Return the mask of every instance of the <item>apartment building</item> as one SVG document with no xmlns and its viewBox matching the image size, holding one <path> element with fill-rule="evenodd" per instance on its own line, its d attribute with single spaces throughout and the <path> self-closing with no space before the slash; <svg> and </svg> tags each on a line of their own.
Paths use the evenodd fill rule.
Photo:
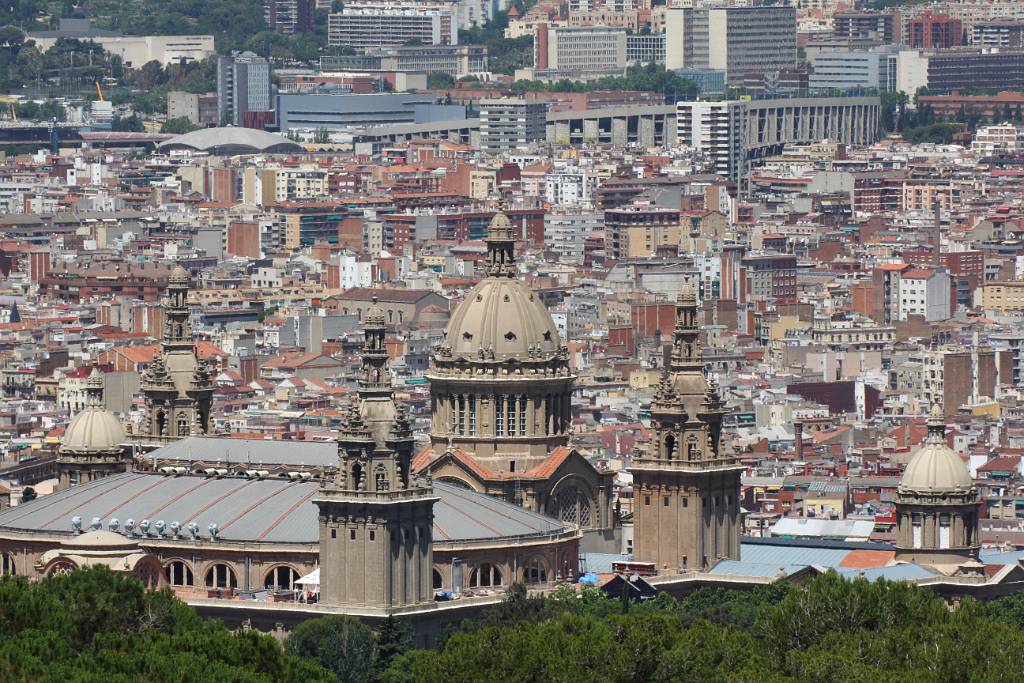
<svg viewBox="0 0 1024 683">
<path fill-rule="evenodd" d="M 678 102 L 677 107 L 677 138 L 679 143 L 690 146 L 704 157 L 713 172 L 723 177 L 735 180 L 739 179 L 745 171 L 745 138 L 746 108 L 744 103 L 736 101 L 699 102 Z"/>
<path fill-rule="evenodd" d="M 546 140 L 546 124 L 547 104 L 543 102 L 530 101 L 520 98 L 498 98 L 480 100 L 480 149 L 487 154 L 496 154 L 518 149 L 525 149 L 532 143 Z"/>
</svg>

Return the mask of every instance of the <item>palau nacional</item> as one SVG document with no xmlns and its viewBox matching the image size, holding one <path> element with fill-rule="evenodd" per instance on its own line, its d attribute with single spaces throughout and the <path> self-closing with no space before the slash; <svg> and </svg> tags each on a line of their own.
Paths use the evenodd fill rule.
<svg viewBox="0 0 1024 683">
<path fill-rule="evenodd" d="M 962 595 L 995 595 L 1018 589 L 1024 575 L 1015 558 L 980 555 L 978 492 L 963 460 L 947 445 L 942 407 L 936 405 L 927 421 L 928 439 L 912 456 L 898 485 L 894 543 L 855 543 L 745 537 L 742 481 L 748 468 L 726 434 L 727 400 L 702 354 L 703 336 L 698 295 L 685 283 L 676 298 L 674 327 L 649 412 L 650 439 L 636 447 L 628 467 L 628 487 L 574 444 L 574 396 L 579 389 L 566 341 L 539 295 L 520 280 L 514 223 L 499 211 L 488 226 L 486 271 L 455 308 L 424 372 L 429 385 L 429 427 L 416 434 L 407 406 L 397 399 L 389 366 L 387 315 L 375 299 L 359 311 L 362 340 L 356 388 L 333 442 L 235 438 L 216 430 L 211 413 L 215 373 L 198 355 L 192 329 L 189 272 L 177 266 L 167 282 L 161 349 L 140 378 L 143 418 L 125 422 L 104 408 L 104 384 L 97 368 L 84 380 L 86 399 L 62 435 L 56 462 L 56 491 L 0 511 L 0 556 L 3 573 L 37 578 L 99 564 L 136 576 L 152 589 L 168 587 L 204 614 L 270 631 L 327 613 L 349 613 L 374 624 L 390 614 L 408 618 L 425 644 L 445 626 L 501 599 L 506 587 L 518 582 L 537 592 L 578 581 L 582 573 L 640 575 L 655 589 L 681 594 L 701 586 L 748 586 L 803 579 L 831 567 L 850 574 L 915 581 L 952 600 Z M 861 566 L 850 558 L 878 560 Z"/>
</svg>

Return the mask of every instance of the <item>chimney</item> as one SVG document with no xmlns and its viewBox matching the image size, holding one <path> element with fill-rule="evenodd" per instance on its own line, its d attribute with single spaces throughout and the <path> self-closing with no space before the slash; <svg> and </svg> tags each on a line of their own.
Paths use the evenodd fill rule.
<svg viewBox="0 0 1024 683">
<path fill-rule="evenodd" d="M 545 21 L 537 24 L 536 31 L 536 39 L 535 41 L 536 49 L 535 70 L 548 70 L 548 25 Z"/>
<path fill-rule="evenodd" d="M 803 460 L 803 423 L 799 421 L 795 421 L 794 424 L 795 450 L 796 459 L 798 462 Z"/>
</svg>

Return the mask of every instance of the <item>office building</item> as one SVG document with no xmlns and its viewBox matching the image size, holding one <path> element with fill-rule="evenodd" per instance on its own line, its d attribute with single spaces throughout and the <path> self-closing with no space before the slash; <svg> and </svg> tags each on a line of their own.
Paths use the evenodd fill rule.
<svg viewBox="0 0 1024 683">
<path fill-rule="evenodd" d="M 285 35 L 292 35 L 298 33 L 310 33 L 314 31 L 315 0 L 265 0 L 264 12 L 267 25 L 273 32 Z"/>
<path fill-rule="evenodd" d="M 359 55 L 341 56 L 325 56 L 320 58 L 320 68 L 325 71 L 337 70 L 416 72 L 430 73 L 435 72 L 445 73 L 455 78 L 488 71 L 488 47 L 479 45 L 421 45 L 384 48 Z"/>
<path fill-rule="evenodd" d="M 359 50 L 392 46 L 403 46 L 415 40 L 424 45 L 456 45 L 458 41 L 458 21 L 451 8 L 444 6 L 418 5 L 414 6 L 396 5 L 354 5 L 345 7 L 341 13 L 331 13 L 328 18 L 328 45 L 333 46 L 343 46 Z"/>
<path fill-rule="evenodd" d="M 339 130 L 381 125 L 407 123 L 424 123 L 432 121 L 465 119 L 465 108 L 461 106 L 435 104 L 435 95 L 428 93 L 390 93 L 356 94 L 341 92 L 320 93 L 284 93 L 277 96 L 278 123 L 281 131 L 292 131 Z"/>
<path fill-rule="evenodd" d="M 497 154 L 527 147 L 532 143 L 546 140 L 546 121 L 547 105 L 543 102 L 530 101 L 520 98 L 501 98 L 480 100 L 480 149 L 487 154 Z"/>
<path fill-rule="evenodd" d="M 680 211 L 646 203 L 636 203 L 630 205 L 609 209 L 604 212 L 605 230 L 605 258 L 615 260 L 630 258 L 645 258 L 655 255 L 660 248 L 672 246 L 678 248 L 680 229 Z"/>
<path fill-rule="evenodd" d="M 538 79 L 557 80 L 563 79 L 584 80 L 623 75 L 627 66 L 626 41 L 626 29 L 597 26 L 591 27 L 555 27 L 539 23 L 534 44 L 534 62 L 533 77 Z"/>
<path fill-rule="evenodd" d="M 767 74 L 796 67 L 796 8 L 779 6 L 670 9 L 665 13 L 666 67 L 670 69 L 689 68 L 709 68 L 725 70 L 728 83 L 738 82 L 745 74 Z"/>
<path fill-rule="evenodd" d="M 675 69 L 675 73 L 682 78 L 692 82 L 698 87 L 698 95 L 721 95 L 725 93 L 726 84 L 725 77 L 725 71 L 720 69 L 694 68 L 684 68 L 680 69 Z"/>
<path fill-rule="evenodd" d="M 934 94 L 973 90 L 1011 91 L 1024 89 L 1024 51 L 998 51 L 975 49 L 962 49 L 934 53 L 902 52 L 900 56 L 901 75 L 913 71 L 919 80 L 901 83 L 900 89 L 913 94 L 919 86 L 925 86 Z"/>
<path fill-rule="evenodd" d="M 242 125 L 244 116 L 248 112 L 268 111 L 272 109 L 270 74 L 270 66 L 266 59 L 247 51 L 218 58 L 217 83 L 218 119 L 221 124 Z"/>
<path fill-rule="evenodd" d="M 46 52 L 63 38 L 95 43 L 111 54 L 119 57 L 126 68 L 139 68 L 151 61 L 156 61 L 163 65 L 200 61 L 216 54 L 213 35 L 161 35 L 132 36 L 92 27 L 88 19 L 61 18 L 57 30 L 36 31 L 26 34 L 41 52 Z"/>
<path fill-rule="evenodd" d="M 628 65 L 641 64 L 665 64 L 665 33 L 651 33 L 649 34 L 627 34 L 626 53 Z"/>
<path fill-rule="evenodd" d="M 874 89 L 882 91 L 892 91 L 896 89 L 897 73 L 898 47 L 892 46 L 862 51 L 846 50 L 824 51 L 817 53 L 812 61 L 812 69 L 808 81 L 809 89 L 813 91 L 867 89 Z"/>
</svg>

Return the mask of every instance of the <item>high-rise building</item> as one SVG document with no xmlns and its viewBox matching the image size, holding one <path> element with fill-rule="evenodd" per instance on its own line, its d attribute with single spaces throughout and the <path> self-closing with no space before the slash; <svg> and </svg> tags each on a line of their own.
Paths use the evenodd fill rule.
<svg viewBox="0 0 1024 683">
<path fill-rule="evenodd" d="M 272 109 L 270 74 L 270 67 L 267 60 L 251 52 L 235 53 L 230 56 L 219 57 L 218 62 L 217 91 L 219 123 L 242 126 L 244 113 L 267 111 Z"/>
<path fill-rule="evenodd" d="M 480 149 L 487 154 L 497 154 L 528 147 L 531 143 L 546 140 L 546 122 L 547 106 L 545 102 L 530 101 L 520 98 L 500 98 L 480 100 Z"/>
<path fill-rule="evenodd" d="M 677 138 L 679 143 L 691 146 L 708 160 L 713 171 L 723 177 L 735 180 L 741 178 L 746 168 L 745 149 L 745 138 L 746 108 L 743 102 L 734 101 L 698 102 L 678 102 L 677 107 Z"/>
<path fill-rule="evenodd" d="M 637 561 L 653 564 L 659 572 L 705 571 L 722 559 L 740 559 L 740 476 L 744 468 L 721 443 L 722 419 L 727 412 L 718 393 L 717 382 L 705 379 L 700 347 L 696 292 L 687 283 L 678 296 L 671 358 L 651 404 L 652 438 L 648 451 L 635 458 L 630 468 L 634 483 L 634 556 Z"/>
<path fill-rule="evenodd" d="M 725 70 L 728 84 L 737 82 L 749 74 L 770 74 L 778 71 L 795 69 L 797 65 L 796 38 L 796 11 L 794 7 L 776 6 L 671 9 L 666 12 L 666 67 L 670 69 L 691 68 L 708 68 Z"/>
<path fill-rule="evenodd" d="M 264 10 L 266 23 L 272 31 L 285 35 L 292 35 L 298 33 L 310 33 L 314 31 L 315 0 L 266 0 Z"/>
<path fill-rule="evenodd" d="M 855 50 L 827 50 L 819 51 L 812 60 L 812 72 L 808 77 L 809 90 L 816 91 L 864 89 L 873 89 L 881 91 L 895 91 L 897 82 L 898 60 L 898 47 L 892 46 L 861 51 Z"/>
</svg>

